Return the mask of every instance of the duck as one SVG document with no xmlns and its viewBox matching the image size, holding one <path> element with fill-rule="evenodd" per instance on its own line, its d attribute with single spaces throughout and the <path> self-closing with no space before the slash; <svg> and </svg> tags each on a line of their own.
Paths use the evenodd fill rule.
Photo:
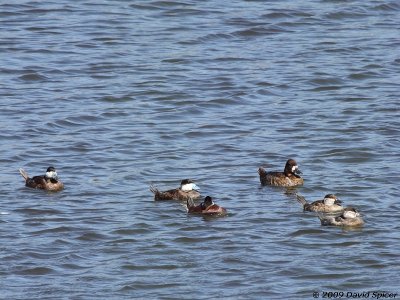
<svg viewBox="0 0 400 300">
<path fill-rule="evenodd" d="M 48 167 L 44 175 L 40 175 L 30 178 L 28 174 L 24 169 L 20 168 L 19 171 L 22 176 L 25 180 L 25 186 L 28 187 L 37 189 L 41 189 L 49 191 L 53 191 L 55 192 L 60 191 L 64 188 L 64 184 L 59 180 L 58 175 L 55 168 L 51 166 L 49 167 Z"/>
<path fill-rule="evenodd" d="M 297 195 L 297 199 L 303 206 L 303 210 L 306 211 L 314 212 L 333 213 L 337 213 L 342 212 L 345 208 L 341 205 L 341 201 L 333 194 L 326 194 L 322 200 L 318 200 L 311 203 L 307 202 L 305 198 L 301 195 Z"/>
<path fill-rule="evenodd" d="M 359 212 L 355 208 L 351 207 L 346 207 L 343 211 L 341 215 L 337 216 L 328 216 L 319 214 L 318 216 L 321 222 L 321 225 L 326 226 L 332 226 L 353 227 L 359 227 L 364 225 L 364 222 Z"/>
<path fill-rule="evenodd" d="M 214 203 L 212 197 L 208 196 L 206 196 L 203 202 L 196 206 L 193 201 L 192 199 L 188 199 L 187 202 L 187 207 L 188 213 L 196 214 L 209 215 L 226 215 L 227 211 L 226 209 Z"/>
<path fill-rule="evenodd" d="M 160 191 L 153 185 L 150 186 L 150 190 L 154 195 L 154 200 L 176 200 L 185 201 L 189 199 L 199 199 L 201 196 L 199 191 L 200 189 L 194 182 L 193 180 L 189 179 L 182 179 L 181 182 L 180 187 L 178 188 L 165 191 Z"/>
<path fill-rule="evenodd" d="M 276 171 L 272 172 L 266 172 L 264 168 L 259 167 L 258 172 L 260 179 L 261 184 L 264 185 L 278 186 L 287 187 L 291 187 L 303 185 L 304 181 L 300 174 L 302 174 L 298 167 L 297 162 L 293 159 L 288 159 L 283 172 Z"/>
</svg>

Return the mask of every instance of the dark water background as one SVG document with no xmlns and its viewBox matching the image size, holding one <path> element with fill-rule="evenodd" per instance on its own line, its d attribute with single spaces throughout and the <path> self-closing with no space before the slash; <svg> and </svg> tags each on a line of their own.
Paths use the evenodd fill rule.
<svg viewBox="0 0 400 300">
<path fill-rule="evenodd" d="M 399 205 L 400 1 L 361 1 L 341 0 L 287 1 L 0 1 L 0 197 L 0 284 L 2 299 L 312 299 L 314 291 L 358 292 L 380 290 L 399 293 L 400 229 Z M 211 195 L 230 212 L 229 216 L 212 220 L 186 214 L 185 206 L 177 202 L 154 202 L 148 187 L 152 182 L 162 189 L 177 187 L 180 180 L 187 177 L 195 179 L 205 195 Z M 325 193 L 335 193 L 348 205 L 357 206 L 367 223 L 363 229 L 353 230 L 321 227 L 315 214 L 303 213 L 292 192 L 299 192 L 310 200 L 320 199 Z M 294 191 L 260 186 L 257 173 L 259 165 L 279 171 L 288 157 L 295 158 L 304 174 L 305 186 Z M 64 191 L 54 194 L 25 188 L 17 169 L 23 167 L 32 175 L 41 175 L 49 165 L 54 165 L 66 186 Z"/>
</svg>

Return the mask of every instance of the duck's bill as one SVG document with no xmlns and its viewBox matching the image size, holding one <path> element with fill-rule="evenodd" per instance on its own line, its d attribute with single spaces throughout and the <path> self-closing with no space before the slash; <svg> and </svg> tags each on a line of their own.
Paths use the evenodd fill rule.
<svg viewBox="0 0 400 300">
<path fill-rule="evenodd" d="M 201 188 L 194 183 L 192 183 L 192 189 L 196 191 L 199 191 L 200 189 Z"/>
<path fill-rule="evenodd" d="M 301 176 L 299 176 L 303 173 L 298 169 L 296 168 L 293 172 L 293 174 L 297 177 L 301 178 Z"/>
</svg>

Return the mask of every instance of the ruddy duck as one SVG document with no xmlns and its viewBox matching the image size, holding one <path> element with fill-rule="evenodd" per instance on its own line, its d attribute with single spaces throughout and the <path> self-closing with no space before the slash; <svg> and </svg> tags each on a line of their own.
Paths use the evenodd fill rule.
<svg viewBox="0 0 400 300">
<path fill-rule="evenodd" d="M 363 226 L 364 222 L 359 213 L 355 208 L 351 207 L 346 207 L 343 211 L 341 215 L 336 217 L 332 216 L 324 216 L 319 214 L 319 217 L 322 225 L 327 226 L 333 226 L 354 227 L 358 227 Z"/>
<path fill-rule="evenodd" d="M 300 171 L 296 162 L 294 159 L 289 159 L 286 163 L 285 167 L 283 172 L 266 172 L 264 168 L 260 167 L 258 171 L 260 179 L 261 184 L 264 185 L 281 186 L 285 187 L 298 186 L 303 184 L 304 180 L 299 174 L 303 173 Z"/>
<path fill-rule="evenodd" d="M 192 213 L 206 215 L 224 215 L 227 213 L 226 209 L 214 203 L 212 198 L 210 196 L 206 196 L 203 202 L 196 206 L 193 202 L 192 198 L 187 200 L 187 205 L 188 213 Z"/>
<path fill-rule="evenodd" d="M 28 176 L 27 172 L 20 168 L 19 171 L 25 180 L 25 186 L 32 188 L 38 189 L 42 189 L 50 191 L 59 191 L 63 189 L 64 187 L 63 183 L 59 180 L 57 173 L 54 167 L 49 167 L 46 171 L 45 175 L 43 175 L 35 176 L 31 178 Z"/>
<path fill-rule="evenodd" d="M 157 188 L 152 185 L 150 187 L 150 191 L 154 193 L 154 200 L 178 200 L 185 201 L 190 198 L 193 199 L 197 199 L 201 197 L 200 193 L 199 192 L 199 188 L 192 180 L 188 179 L 181 180 L 181 184 L 179 188 L 168 190 L 163 192 L 158 190 Z"/>
<path fill-rule="evenodd" d="M 324 199 L 315 201 L 311 203 L 308 203 L 304 197 L 300 195 L 297 195 L 297 199 L 303 206 L 304 211 L 316 212 L 333 213 L 341 212 L 345 209 L 341 206 L 341 201 L 333 194 L 328 194 L 326 195 L 325 195 Z"/>
</svg>

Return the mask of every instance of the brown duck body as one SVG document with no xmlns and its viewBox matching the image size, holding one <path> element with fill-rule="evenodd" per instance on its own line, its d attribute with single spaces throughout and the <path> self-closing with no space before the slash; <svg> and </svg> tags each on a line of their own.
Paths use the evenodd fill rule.
<svg viewBox="0 0 400 300">
<path fill-rule="evenodd" d="M 188 207 L 188 212 L 191 213 L 207 215 L 213 215 L 217 214 L 220 215 L 224 215 L 227 213 L 226 209 L 216 204 L 211 205 L 208 207 L 203 209 L 202 205 L 200 203 L 200 205 Z"/>
<path fill-rule="evenodd" d="M 225 208 L 213 203 L 211 196 L 207 196 L 203 202 L 201 204 L 197 205 L 194 204 L 192 199 L 188 199 L 187 201 L 187 205 L 188 213 L 205 215 L 212 216 L 223 216 L 227 214 L 227 210 Z"/>
<path fill-rule="evenodd" d="M 266 172 L 261 166 L 258 171 L 260 179 L 261 184 L 264 185 L 278 186 L 287 187 L 298 186 L 303 185 L 304 181 L 303 178 L 290 174 L 286 175 L 282 172 Z"/>
<path fill-rule="evenodd" d="M 189 199 L 197 199 L 201 197 L 200 193 L 199 192 L 194 190 L 190 191 L 182 191 L 182 190 L 178 188 L 165 191 L 160 191 L 156 188 L 153 186 L 151 186 L 150 189 L 154 194 L 154 200 L 173 200 L 186 201 Z"/>
<path fill-rule="evenodd" d="M 20 174 L 24 177 L 25 181 L 25 186 L 28 187 L 38 189 L 40 189 L 57 192 L 55 191 L 60 191 L 64 188 L 64 184 L 60 181 L 52 178 L 47 178 L 44 176 L 35 176 L 31 178 L 28 175 L 23 169 L 20 169 Z"/>
<path fill-rule="evenodd" d="M 303 207 L 304 211 L 317 212 L 331 213 L 335 213 L 343 211 L 344 208 L 340 205 L 334 204 L 330 206 L 326 205 L 324 202 L 324 200 L 318 200 L 311 203 L 305 203 Z"/>
<path fill-rule="evenodd" d="M 353 227 L 360 227 L 364 225 L 364 222 L 360 215 L 354 208 L 351 208 L 347 207 L 340 216 L 323 216 L 319 215 L 320 221 L 321 221 L 321 225 L 328 226 L 332 226 Z M 355 213 L 355 215 L 351 217 L 347 217 L 345 213 L 349 211 L 351 211 Z"/>
<path fill-rule="evenodd" d="M 353 227 L 360 227 L 364 225 L 364 222 L 361 217 L 351 218 L 352 219 L 347 219 L 342 216 L 333 217 L 331 216 L 326 216 L 322 218 L 320 218 L 321 222 L 322 225 L 327 226 L 334 226 Z"/>
<path fill-rule="evenodd" d="M 154 195 L 154 200 L 173 200 L 186 201 L 189 199 L 197 199 L 201 197 L 200 193 L 198 192 L 199 188 L 194 182 L 193 180 L 189 179 L 183 179 L 181 182 L 180 187 L 178 188 L 165 191 L 159 191 L 155 186 L 151 185 L 150 190 Z"/>
<path fill-rule="evenodd" d="M 267 172 L 264 168 L 260 167 L 258 170 L 260 181 L 262 185 L 268 185 L 275 186 L 290 187 L 303 185 L 304 181 L 302 177 L 298 174 L 302 174 L 298 168 L 296 161 L 293 159 L 288 159 L 285 165 L 284 172 L 278 172 L 277 171 L 271 172 Z"/>
<path fill-rule="evenodd" d="M 297 199 L 303 206 L 304 211 L 316 212 L 331 213 L 337 213 L 341 212 L 345 209 L 344 208 L 340 203 L 341 203 L 334 194 L 328 194 L 323 198 L 325 199 L 315 201 L 310 203 L 308 203 L 304 197 L 300 195 L 297 195 Z"/>
</svg>

